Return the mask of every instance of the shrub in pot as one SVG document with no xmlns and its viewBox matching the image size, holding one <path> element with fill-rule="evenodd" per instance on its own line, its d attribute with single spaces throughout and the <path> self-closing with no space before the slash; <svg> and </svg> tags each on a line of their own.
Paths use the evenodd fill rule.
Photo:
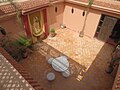
<svg viewBox="0 0 120 90">
<path fill-rule="evenodd" d="M 28 48 L 31 49 L 32 47 L 32 43 L 31 39 L 27 39 L 29 38 L 23 36 L 19 36 L 19 37 L 16 41 L 15 43 L 17 47 L 18 45 L 20 48 L 19 49 L 22 56 L 22 58 L 26 58 L 28 55 L 28 51 L 27 53 Z"/>
<path fill-rule="evenodd" d="M 56 35 L 55 30 L 54 28 L 51 28 L 50 32 L 50 36 L 53 37 Z"/>
</svg>

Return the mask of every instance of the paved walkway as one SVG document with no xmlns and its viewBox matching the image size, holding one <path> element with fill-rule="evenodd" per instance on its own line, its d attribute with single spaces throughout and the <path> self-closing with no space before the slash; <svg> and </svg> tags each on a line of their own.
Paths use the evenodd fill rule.
<svg viewBox="0 0 120 90">
<path fill-rule="evenodd" d="M 86 37 L 80 38 L 78 34 L 78 33 L 75 32 L 69 29 L 58 29 L 60 30 L 56 30 L 57 35 L 56 36 L 52 38 L 48 37 L 47 39 L 40 43 L 37 43 L 36 46 L 37 48 L 33 55 L 32 53 L 27 59 L 26 59 L 20 62 L 21 66 L 22 65 L 30 72 L 34 79 L 35 79 L 39 82 L 41 86 L 45 88 L 45 90 L 111 90 L 113 84 L 114 78 L 109 75 L 110 74 L 105 73 L 105 68 L 106 68 L 108 63 L 106 62 L 110 61 L 111 57 L 112 56 L 110 56 L 113 49 L 113 46 L 97 40 L 98 39 L 91 39 L 85 36 Z M 51 65 L 48 64 L 46 59 L 49 55 L 55 57 L 62 55 L 63 54 L 65 54 L 67 56 L 70 63 L 71 69 L 73 70 L 73 74 L 68 78 L 64 78 L 61 74 L 62 73 L 57 72 L 52 69 Z M 48 72 L 51 71 L 55 73 L 56 77 L 56 79 L 52 82 L 48 82 L 46 78 L 46 73 Z"/>
</svg>

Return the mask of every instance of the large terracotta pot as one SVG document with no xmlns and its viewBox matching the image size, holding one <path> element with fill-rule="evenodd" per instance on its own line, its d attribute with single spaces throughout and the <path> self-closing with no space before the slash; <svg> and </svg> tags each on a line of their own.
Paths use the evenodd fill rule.
<svg viewBox="0 0 120 90">
<path fill-rule="evenodd" d="M 55 32 L 50 32 L 50 36 L 53 37 L 56 35 Z"/>
</svg>

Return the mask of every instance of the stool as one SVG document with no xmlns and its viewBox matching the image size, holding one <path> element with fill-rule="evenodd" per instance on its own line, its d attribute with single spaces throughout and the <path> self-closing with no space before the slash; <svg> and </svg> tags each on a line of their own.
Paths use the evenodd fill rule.
<svg viewBox="0 0 120 90">
<path fill-rule="evenodd" d="M 64 72 L 61 74 L 65 77 L 69 77 L 70 75 L 70 71 L 68 70 Z"/>
<path fill-rule="evenodd" d="M 47 75 L 47 79 L 50 81 L 53 81 L 55 78 L 55 74 L 53 72 L 49 72 Z"/>
<path fill-rule="evenodd" d="M 48 58 L 48 63 L 51 64 L 54 59 L 55 58 L 50 58 L 49 60 Z"/>
</svg>

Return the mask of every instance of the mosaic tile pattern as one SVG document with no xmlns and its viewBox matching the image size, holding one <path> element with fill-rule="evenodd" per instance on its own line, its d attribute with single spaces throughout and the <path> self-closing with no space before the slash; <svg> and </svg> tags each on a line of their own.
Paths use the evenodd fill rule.
<svg viewBox="0 0 120 90">
<path fill-rule="evenodd" d="M 92 62 L 93 62 L 97 55 L 100 51 L 104 45 L 104 42 L 99 41 L 96 39 L 91 39 L 87 37 L 80 38 L 78 33 L 71 31 L 73 30 L 67 29 L 60 29 L 59 31 L 58 29 L 56 33 L 58 34 L 56 36 L 52 38 L 51 37 L 47 37 L 49 38 L 43 41 L 45 42 L 49 45 L 53 47 L 61 52 L 74 60 L 79 63 L 86 66 L 88 68 L 89 68 Z M 104 59 L 109 58 L 111 58 L 106 56 L 110 56 L 111 51 L 113 48 L 112 46 L 108 45 L 109 47 L 107 52 L 105 52 L 104 57 L 105 55 Z"/>
<path fill-rule="evenodd" d="M 32 77 L 33 78 L 39 82 L 41 86 L 42 87 L 46 90 L 111 90 L 113 84 L 114 78 L 110 75 L 105 72 L 106 66 L 107 68 L 108 61 L 110 61 L 111 57 L 111 53 L 114 47 L 110 45 L 103 42 L 99 41 L 96 39 L 91 39 L 85 36 L 86 37 L 81 38 L 80 39 L 79 34 L 69 29 L 58 29 L 60 30 L 56 30 L 57 35 L 54 37 L 53 38 L 49 37 L 45 40 L 36 44 L 35 43 L 35 48 L 36 48 L 33 54 L 29 55 L 29 57 L 19 62 L 23 67 L 29 71 Z M 60 72 L 56 72 L 48 62 L 49 61 L 47 61 L 49 57 L 57 57 L 61 55 L 66 55 L 70 64 L 70 67 L 71 73 L 70 77 L 66 78 L 63 77 Z M 46 79 L 46 73 L 50 71 L 55 73 L 56 77 L 54 81 L 50 82 Z"/>
</svg>

